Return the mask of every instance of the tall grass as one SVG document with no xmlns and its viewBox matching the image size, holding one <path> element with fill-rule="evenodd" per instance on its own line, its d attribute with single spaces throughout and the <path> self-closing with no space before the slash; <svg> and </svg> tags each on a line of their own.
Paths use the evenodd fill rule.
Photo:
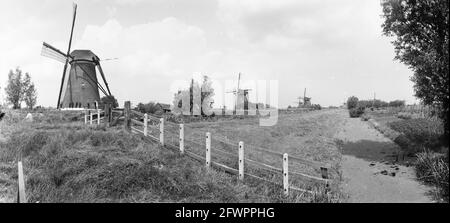
<svg viewBox="0 0 450 223">
<path fill-rule="evenodd" d="M 429 151 L 425 151 L 417 154 L 417 158 L 415 167 L 417 176 L 420 180 L 426 183 L 435 187 L 433 194 L 437 201 L 449 202 L 449 170 L 448 149 L 446 155 L 445 155 Z"/>
</svg>

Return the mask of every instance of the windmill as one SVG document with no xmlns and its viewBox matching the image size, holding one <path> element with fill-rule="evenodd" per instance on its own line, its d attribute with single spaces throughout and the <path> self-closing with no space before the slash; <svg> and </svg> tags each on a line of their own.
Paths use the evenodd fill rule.
<svg viewBox="0 0 450 223">
<path fill-rule="evenodd" d="M 99 89 L 105 96 L 111 96 L 110 90 L 101 66 L 99 57 L 89 50 L 74 50 L 71 52 L 72 39 L 76 16 L 77 5 L 73 3 L 73 17 L 67 53 L 64 53 L 56 48 L 47 43 L 43 42 L 43 45 L 41 55 L 54 59 L 64 64 L 64 68 L 58 97 L 57 108 L 96 108 L 97 104 L 100 100 Z M 104 82 L 106 89 L 99 83 L 96 73 L 96 68 L 97 68 Z M 66 75 L 68 65 L 70 65 L 69 75 Z"/>
<path fill-rule="evenodd" d="M 244 96 L 243 100 L 244 107 L 244 111 L 247 111 L 248 109 L 248 92 L 252 90 L 250 89 L 240 89 L 240 84 L 241 72 L 240 74 L 239 72 L 238 77 L 237 89 L 232 91 L 226 92 L 227 93 L 234 93 L 232 94 L 236 95 L 235 100 L 234 113 L 236 113 L 237 105 L 242 103 L 241 101 L 237 101 L 241 98 L 238 96 L 242 95 Z"/>
<path fill-rule="evenodd" d="M 304 93 L 303 97 L 298 97 L 298 102 L 294 102 L 297 103 L 298 103 L 298 107 L 302 107 L 302 106 L 304 107 L 311 106 L 311 97 L 306 97 L 306 88 L 304 89 Z"/>
</svg>

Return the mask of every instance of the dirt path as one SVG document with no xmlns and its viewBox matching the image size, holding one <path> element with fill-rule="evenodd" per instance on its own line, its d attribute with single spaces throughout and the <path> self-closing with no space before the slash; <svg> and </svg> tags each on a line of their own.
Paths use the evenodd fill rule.
<svg viewBox="0 0 450 223">
<path fill-rule="evenodd" d="M 342 163 L 343 181 L 342 186 L 345 193 L 349 195 L 349 202 L 368 202 L 372 203 L 387 202 L 391 203 L 404 202 L 408 203 L 417 202 L 432 202 L 431 198 L 427 195 L 428 188 L 415 180 L 415 175 L 413 167 L 409 167 L 396 162 L 396 156 L 394 156 L 400 148 L 390 140 L 371 127 L 368 122 L 361 121 L 360 119 L 348 118 L 348 112 L 344 110 L 336 114 L 345 120 L 341 130 L 335 136 L 344 142 Z"/>
</svg>

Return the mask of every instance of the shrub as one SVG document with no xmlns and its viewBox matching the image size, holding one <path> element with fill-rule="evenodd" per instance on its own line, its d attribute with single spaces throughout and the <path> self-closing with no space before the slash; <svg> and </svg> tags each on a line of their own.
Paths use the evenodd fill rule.
<svg viewBox="0 0 450 223">
<path fill-rule="evenodd" d="M 154 114 L 160 110 L 162 109 L 154 102 L 150 102 L 146 104 L 140 103 L 138 104 L 136 108 L 138 112 L 145 113 Z M 162 111 L 158 113 L 158 114 L 162 114 Z"/>
<path fill-rule="evenodd" d="M 405 135 L 405 137 L 409 139 L 414 146 L 420 149 L 423 148 L 428 148 L 434 150 L 438 149 L 442 146 L 444 146 L 448 143 L 443 136 L 444 132 L 443 124 L 441 122 L 422 118 L 417 119 L 407 119 L 388 123 L 389 127 L 394 130 Z"/>
<path fill-rule="evenodd" d="M 405 105 L 405 101 L 403 100 L 393 100 L 395 101 L 390 101 L 389 103 L 389 107 L 404 107 Z"/>
<path fill-rule="evenodd" d="M 425 183 L 430 184 L 436 187 L 435 196 L 437 198 L 447 202 L 449 201 L 449 173 L 448 156 L 428 151 L 427 151 L 417 154 L 417 159 L 415 165 L 416 173 L 418 178 Z"/>
<path fill-rule="evenodd" d="M 412 115 L 411 113 L 401 112 L 397 114 L 397 118 L 404 119 L 412 119 Z"/>
<path fill-rule="evenodd" d="M 349 114 L 351 118 L 361 117 L 362 114 L 364 114 L 364 108 L 362 107 L 355 107 L 357 108 L 353 108 L 349 110 Z"/>
<path fill-rule="evenodd" d="M 362 113 L 361 120 L 365 121 L 367 121 L 371 118 L 370 117 L 368 114 L 364 113 L 363 115 Z"/>
<path fill-rule="evenodd" d="M 349 110 L 357 107 L 359 99 L 357 97 L 353 96 L 352 96 L 348 98 L 347 103 L 347 107 Z"/>
</svg>

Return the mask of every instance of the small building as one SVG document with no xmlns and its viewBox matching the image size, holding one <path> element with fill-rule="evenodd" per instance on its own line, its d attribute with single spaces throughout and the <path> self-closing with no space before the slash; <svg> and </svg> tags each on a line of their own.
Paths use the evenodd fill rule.
<svg viewBox="0 0 450 223">
<path fill-rule="evenodd" d="M 168 113 L 171 112 L 171 108 L 170 104 L 158 103 L 155 105 L 159 108 L 157 109 L 160 110 L 164 112 L 164 113 Z"/>
</svg>

